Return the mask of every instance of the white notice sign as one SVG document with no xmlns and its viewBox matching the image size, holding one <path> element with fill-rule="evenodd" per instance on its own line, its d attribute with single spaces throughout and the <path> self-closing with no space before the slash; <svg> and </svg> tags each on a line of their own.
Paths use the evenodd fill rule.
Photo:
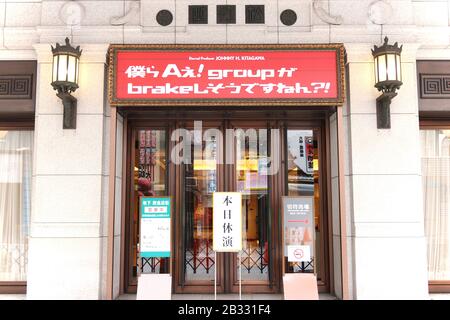
<svg viewBox="0 0 450 320">
<path fill-rule="evenodd" d="M 291 262 L 309 262 L 311 259 L 310 246 L 306 245 L 289 245 L 287 246 L 288 252 L 288 261 Z"/>
<path fill-rule="evenodd" d="M 242 248 L 242 195 L 238 192 L 213 192 L 213 250 L 217 252 L 239 252 Z"/>
<path fill-rule="evenodd" d="M 170 233 L 171 217 L 171 202 L 170 197 L 140 197 L 140 203 L 140 258 L 161 257 L 170 257 L 171 245 Z"/>
</svg>

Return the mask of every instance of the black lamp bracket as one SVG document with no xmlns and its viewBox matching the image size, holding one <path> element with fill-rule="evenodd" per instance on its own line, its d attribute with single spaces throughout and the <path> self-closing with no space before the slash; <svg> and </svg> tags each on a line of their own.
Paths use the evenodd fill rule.
<svg viewBox="0 0 450 320">
<path fill-rule="evenodd" d="M 390 107 L 392 99 L 396 96 L 397 96 L 397 92 L 384 92 L 383 94 L 376 99 L 377 119 L 377 128 L 380 129 L 390 129 L 391 127 L 390 114 Z"/>
<path fill-rule="evenodd" d="M 60 92 L 56 95 L 62 100 L 63 106 L 63 129 L 76 129 L 76 125 L 77 105 L 77 99 L 70 94 L 71 93 L 64 92 Z"/>
</svg>

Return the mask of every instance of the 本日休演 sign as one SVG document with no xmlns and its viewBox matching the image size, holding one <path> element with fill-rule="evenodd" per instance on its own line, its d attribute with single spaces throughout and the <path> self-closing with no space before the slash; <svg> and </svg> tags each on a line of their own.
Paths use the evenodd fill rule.
<svg viewBox="0 0 450 320">
<path fill-rule="evenodd" d="M 239 252 L 242 248 L 242 195 L 238 192 L 213 192 L 213 250 L 217 252 Z"/>
<path fill-rule="evenodd" d="M 171 231 L 170 227 L 171 221 L 171 201 L 170 197 L 141 197 L 140 200 L 140 258 L 159 257 L 170 257 L 171 240 L 170 235 Z"/>
<path fill-rule="evenodd" d="M 188 104 L 201 104 L 221 101 L 236 104 L 246 104 L 266 102 L 275 102 L 296 104 L 319 103 L 336 105 L 343 102 L 343 45 L 279 46 L 268 47 L 260 46 L 235 47 L 193 46 L 167 46 L 161 50 L 161 46 L 141 46 L 111 45 L 110 50 L 110 81 L 109 85 L 110 103 L 116 105 Z"/>
</svg>

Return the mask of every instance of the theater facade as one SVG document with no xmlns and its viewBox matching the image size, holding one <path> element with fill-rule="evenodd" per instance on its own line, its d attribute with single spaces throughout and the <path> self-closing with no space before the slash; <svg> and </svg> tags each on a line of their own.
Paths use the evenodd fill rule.
<svg viewBox="0 0 450 320">
<path fill-rule="evenodd" d="M 5 2 L 2 45 L 0 49 L 0 274 L 0 293 L 25 293 L 28 299 L 116 299 L 136 292 L 142 275 L 170 275 L 170 294 L 219 294 L 284 295 L 284 274 L 315 274 L 319 293 L 342 299 L 429 299 L 429 293 L 450 291 L 449 214 L 450 184 L 450 99 L 449 3 L 445 1 L 355 1 L 351 0 L 307 1 L 51 1 L 19 2 Z M 214 249 L 213 194 L 221 192 L 239 193 L 241 250 L 227 253 Z M 156 199 L 159 210 L 169 210 L 166 238 L 144 230 L 142 199 Z M 286 210 L 311 210 L 309 221 L 286 219 Z M 289 244 L 307 248 L 306 258 L 290 259 Z M 149 256 L 144 254 L 151 237 L 165 249 Z M 309 227 L 289 229 L 288 223 L 304 223 Z M 291 199 L 308 199 L 307 205 L 294 203 Z M 222 243 L 233 246 L 229 238 Z M 222 231 L 232 231 L 231 224 Z"/>
</svg>

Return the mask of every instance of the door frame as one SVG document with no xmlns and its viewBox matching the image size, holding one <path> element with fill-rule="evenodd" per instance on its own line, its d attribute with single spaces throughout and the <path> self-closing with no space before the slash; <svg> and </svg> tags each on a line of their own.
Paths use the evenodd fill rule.
<svg viewBox="0 0 450 320">
<path fill-rule="evenodd" d="M 276 262 L 277 260 L 280 242 L 280 231 L 277 224 L 279 211 L 274 202 L 275 194 L 279 194 L 282 190 L 278 190 L 278 186 L 276 182 L 282 170 L 280 163 L 280 171 L 275 175 L 268 176 L 268 196 L 269 222 L 271 226 L 270 234 L 268 236 L 269 244 L 269 254 L 268 277 L 267 284 L 257 280 L 247 280 L 245 285 L 242 285 L 242 293 L 254 293 L 254 289 L 259 293 L 280 293 L 280 283 L 281 274 Z M 253 119 L 249 120 L 230 118 L 225 129 L 235 129 L 233 128 L 246 129 L 253 128 L 258 129 L 268 129 L 267 144 L 269 154 L 272 151 L 270 129 L 274 129 L 270 118 L 262 119 Z M 236 266 L 238 257 L 238 253 L 230 253 L 226 255 L 226 266 L 227 270 L 232 270 L 226 279 L 226 291 L 232 293 L 239 293 L 239 278 Z M 227 190 L 234 193 L 236 185 L 236 163 L 229 165 L 226 174 L 226 179 L 225 183 Z M 233 159 L 236 159 L 236 151 L 234 147 L 233 152 Z M 236 146 L 234 140 L 232 145 Z M 280 139 L 283 139 L 281 134 Z"/>
<path fill-rule="evenodd" d="M 172 288 L 173 292 L 178 294 L 187 293 L 214 293 L 214 286 L 211 286 L 211 280 L 198 280 L 194 282 L 185 282 L 184 277 L 184 251 L 185 251 L 183 238 L 184 234 L 184 218 L 183 216 L 185 203 L 184 198 L 185 195 L 184 190 L 184 171 L 181 165 L 174 165 L 174 173 L 172 183 L 176 184 L 176 193 L 174 197 L 179 205 L 175 214 L 179 220 L 175 225 L 176 236 L 180 237 L 177 247 L 173 247 L 174 256 L 179 263 L 174 265 L 172 271 L 174 281 Z M 215 266 L 217 274 L 217 292 L 221 293 L 225 291 L 225 283 L 221 282 L 224 277 L 224 263 L 225 255 L 222 253 L 216 253 L 216 257 Z M 221 119 L 207 119 L 199 118 L 202 122 L 202 129 L 218 128 L 223 132 L 225 120 Z M 216 171 L 216 183 L 217 191 L 223 191 L 225 175 L 225 166 L 222 164 L 217 164 Z M 193 124 L 194 118 L 189 118 L 182 120 L 175 120 L 175 129 L 180 128 L 190 130 L 194 129 Z M 223 156 L 224 152 L 219 150 L 219 156 Z M 171 142 L 173 147 L 174 142 Z"/>
<path fill-rule="evenodd" d="M 124 167 L 126 179 L 122 199 L 126 201 L 123 206 L 122 219 L 124 243 L 121 250 L 123 264 L 120 272 L 121 282 L 120 293 L 131 293 L 136 292 L 136 285 L 129 285 L 129 267 L 127 262 L 130 241 L 127 224 L 129 225 L 130 209 L 130 198 L 133 186 L 130 175 L 133 144 L 131 138 L 131 132 L 137 127 L 147 127 L 154 125 L 155 129 L 164 127 L 168 129 L 168 134 L 182 122 L 196 119 L 209 120 L 224 120 L 228 121 L 253 120 L 268 121 L 270 128 L 283 127 L 281 131 L 282 147 L 281 172 L 285 172 L 285 128 L 295 123 L 306 129 L 311 130 L 311 126 L 319 128 L 320 138 L 319 157 L 322 170 L 320 191 L 322 196 L 321 205 L 323 209 L 324 221 L 327 225 L 324 235 L 326 239 L 324 269 L 327 275 L 324 281 L 318 281 L 319 292 L 334 292 L 333 239 L 331 232 L 331 194 L 329 124 L 329 115 L 336 111 L 336 109 L 327 107 L 319 107 L 303 108 L 299 110 L 293 110 L 289 107 L 281 108 L 261 107 L 257 111 L 252 108 L 245 109 L 229 107 L 225 108 L 215 107 L 215 112 L 207 111 L 203 108 L 195 108 L 189 110 L 178 108 L 170 110 L 166 108 L 132 108 L 128 107 L 120 110 L 124 117 L 124 122 L 126 130 L 124 138 L 127 142 L 123 153 Z M 178 195 L 181 190 L 181 185 L 176 177 L 179 167 L 170 162 L 168 184 L 167 189 L 169 194 Z M 281 249 L 273 256 L 274 264 L 274 273 L 279 272 L 275 284 L 276 290 L 270 292 L 282 292 L 282 264 Z M 273 190 L 270 195 L 274 212 L 273 216 L 278 216 L 278 226 L 281 222 L 280 207 L 281 201 Z M 173 293 L 184 292 L 187 290 L 177 290 L 180 276 L 176 270 L 176 261 L 172 265 L 172 272 L 173 278 L 172 287 Z M 174 226 L 178 225 L 178 219 L 181 208 L 175 199 L 174 204 Z M 276 189 L 282 190 L 285 178 L 283 173 L 273 182 Z M 176 226 L 173 230 L 173 252 L 176 254 L 177 230 Z M 200 285 L 197 290 L 188 292 L 194 293 L 211 292 Z M 174 143 L 168 139 L 167 146 L 170 151 Z"/>
<path fill-rule="evenodd" d="M 131 238 L 132 234 L 132 215 L 134 208 L 134 201 L 132 200 L 134 191 L 134 185 L 133 181 L 135 153 L 134 142 L 136 138 L 135 134 L 137 130 L 150 127 L 156 130 L 166 130 L 166 152 L 171 149 L 170 141 L 168 135 L 170 124 L 168 123 L 161 125 L 161 121 L 155 121 L 149 120 L 144 123 L 129 121 L 125 117 L 124 122 L 127 122 L 124 138 L 126 142 L 124 150 L 124 167 L 126 171 L 125 178 L 125 190 L 121 191 L 125 194 L 121 197 L 125 200 L 124 210 L 121 223 L 123 232 L 123 246 L 121 250 L 121 254 L 123 263 L 123 271 L 121 272 L 122 284 L 121 292 L 126 293 L 133 293 L 137 292 L 137 283 L 136 278 L 132 276 L 132 266 L 131 261 L 133 251 Z M 165 195 L 173 194 L 173 185 L 169 180 L 168 172 L 173 172 L 172 164 L 171 162 L 166 173 L 166 190 Z M 172 206 L 176 213 L 177 202 L 173 201 Z M 174 243 L 176 234 L 172 227 L 172 237 Z M 176 220 L 176 216 L 173 216 L 172 220 Z"/>
<path fill-rule="evenodd" d="M 283 121 L 283 139 L 284 149 L 282 163 L 282 170 L 283 174 L 280 183 L 284 186 L 284 191 L 283 195 L 287 196 L 288 186 L 288 181 L 287 160 L 288 152 L 287 139 L 286 135 L 288 130 L 312 130 L 315 136 L 317 135 L 319 166 L 318 186 L 320 195 L 319 206 L 319 210 L 320 222 L 323 226 L 320 233 L 320 250 L 321 257 L 319 261 L 321 272 L 317 274 L 318 289 L 320 293 L 326 293 L 334 291 L 333 268 L 333 258 L 332 254 L 333 242 L 332 232 L 331 191 L 331 168 L 329 144 L 328 134 L 329 128 L 329 122 L 328 117 L 321 123 L 318 122 L 305 124 L 300 121 L 292 120 Z M 279 207 L 281 211 L 281 198 L 278 197 Z M 285 258 L 281 255 L 280 262 Z M 315 270 L 317 270 L 315 264 L 314 265 Z"/>
</svg>

